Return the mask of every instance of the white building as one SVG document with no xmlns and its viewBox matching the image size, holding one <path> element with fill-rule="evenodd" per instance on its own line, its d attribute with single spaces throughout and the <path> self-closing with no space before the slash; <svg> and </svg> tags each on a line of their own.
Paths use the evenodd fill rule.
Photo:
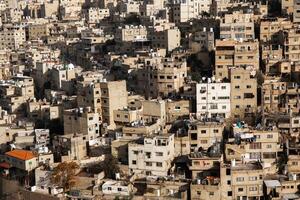
<svg viewBox="0 0 300 200">
<path fill-rule="evenodd" d="M 199 16 L 201 16 L 202 13 L 209 13 L 212 2 L 212 0 L 173 0 L 172 5 L 172 13 L 173 21 L 176 23 L 185 22 L 191 19 L 196 18 Z"/>
<path fill-rule="evenodd" d="M 125 182 L 121 181 L 110 180 L 106 182 L 102 185 L 102 192 L 107 195 L 114 195 L 129 196 L 133 191 L 133 186 L 130 184 L 126 184 Z"/>
<path fill-rule="evenodd" d="M 230 83 L 209 82 L 207 83 L 201 83 L 197 84 L 196 89 L 196 95 L 197 101 L 196 99 L 197 107 L 197 113 L 204 117 L 205 116 L 209 118 L 218 116 L 226 118 L 230 116 Z"/>
<path fill-rule="evenodd" d="M 129 169 L 131 173 L 139 173 L 148 175 L 163 176 L 168 175 L 168 171 L 171 167 L 171 163 L 174 158 L 174 135 L 166 135 L 162 136 L 147 137 L 140 143 L 131 143 L 128 145 Z"/>
<path fill-rule="evenodd" d="M 109 9 L 102 9 L 93 7 L 89 9 L 88 10 L 86 14 L 87 22 L 90 23 L 98 23 L 105 18 L 110 16 L 110 14 Z"/>
</svg>

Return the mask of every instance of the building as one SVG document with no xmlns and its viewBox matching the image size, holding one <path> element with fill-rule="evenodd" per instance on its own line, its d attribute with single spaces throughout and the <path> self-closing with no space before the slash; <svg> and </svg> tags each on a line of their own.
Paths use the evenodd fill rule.
<svg viewBox="0 0 300 200">
<path fill-rule="evenodd" d="M 35 155 L 32 151 L 22 150 L 17 150 L 17 149 L 5 153 L 6 159 L 6 160 L 11 166 L 21 170 L 27 171 L 31 171 L 35 169 L 38 165 L 37 155 Z"/>
<path fill-rule="evenodd" d="M 212 82 L 209 80 L 207 80 L 207 83 L 201 82 L 203 83 L 198 83 L 196 87 L 197 110 L 197 114 L 198 114 L 203 117 L 210 118 L 215 118 L 217 117 L 226 118 L 230 117 L 231 113 L 231 104 L 230 100 L 231 90 L 231 83 Z"/>
<path fill-rule="evenodd" d="M 128 148 L 129 156 L 128 154 L 129 162 L 129 167 L 130 173 L 150 175 L 163 176 L 168 176 L 168 171 L 171 167 L 171 163 L 174 157 L 174 135 L 168 135 L 164 136 L 159 134 L 158 136 L 148 137 L 142 138 L 141 142 L 135 143 L 129 143 Z"/>
<path fill-rule="evenodd" d="M 253 14 L 247 13 L 234 12 L 231 14 L 225 14 L 224 18 L 221 20 L 220 27 L 220 38 L 223 39 L 227 39 L 246 40 L 251 40 L 255 39 L 254 31 L 254 27 Z"/>
<path fill-rule="evenodd" d="M 256 70 L 260 69 L 259 68 L 259 46 L 257 40 L 251 41 L 246 41 L 226 40 L 216 40 L 215 63 L 215 76 L 216 80 L 220 79 L 221 80 L 225 78 L 230 80 L 229 73 L 229 68 L 234 67 L 250 67 Z"/>
<path fill-rule="evenodd" d="M 165 49 L 169 52 L 179 47 L 180 45 L 181 36 L 180 31 L 177 27 L 175 27 L 170 29 L 159 31 L 155 31 L 152 36 L 152 44 L 153 48 L 164 49 Z"/>
<path fill-rule="evenodd" d="M 239 67 L 241 68 L 231 68 L 229 73 L 230 77 L 231 87 L 231 114 L 234 119 L 246 119 L 250 120 L 250 121 L 254 119 L 256 111 L 257 111 L 257 80 L 255 71 L 253 71 L 246 69 Z M 243 84 L 241 84 L 241 79 L 243 82 Z"/>
<path fill-rule="evenodd" d="M 224 125 L 223 123 L 213 122 L 208 122 L 194 121 L 196 122 L 192 122 L 188 130 L 188 136 L 190 140 L 190 146 L 191 152 L 197 152 L 203 149 L 207 150 L 208 149 L 214 145 L 218 143 L 222 142 L 223 135 L 224 129 Z"/>
</svg>

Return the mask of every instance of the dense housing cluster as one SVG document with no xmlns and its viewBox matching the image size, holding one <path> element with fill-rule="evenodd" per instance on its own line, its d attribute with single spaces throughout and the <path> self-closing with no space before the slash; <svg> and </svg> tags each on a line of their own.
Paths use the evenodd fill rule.
<svg viewBox="0 0 300 200">
<path fill-rule="evenodd" d="M 109 199 L 164 200 L 182 199 L 187 200 L 300 200 L 300 0 L 116 0 L 0 0 L 0 199 L 7 200 L 96 200 Z"/>
</svg>

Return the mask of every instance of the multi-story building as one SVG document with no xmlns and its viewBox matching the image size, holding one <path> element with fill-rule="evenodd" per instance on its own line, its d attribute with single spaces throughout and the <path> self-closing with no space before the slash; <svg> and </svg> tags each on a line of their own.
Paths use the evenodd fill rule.
<svg viewBox="0 0 300 200">
<path fill-rule="evenodd" d="M 180 39 L 181 41 L 180 30 L 176 27 L 173 28 L 160 31 L 154 31 L 153 35 L 152 36 L 152 46 L 155 48 L 160 48 L 168 50 L 166 51 L 171 51 L 180 46 Z"/>
<path fill-rule="evenodd" d="M 86 108 L 78 108 L 67 110 L 64 111 L 64 133 L 67 134 L 72 134 L 79 133 L 85 135 L 87 135 L 88 140 L 92 140 L 96 138 L 96 137 L 100 135 L 100 124 L 101 122 L 99 118 L 99 114 L 97 113 L 92 112 L 90 108 L 88 107 Z"/>
<path fill-rule="evenodd" d="M 208 122 L 194 121 L 196 122 L 192 122 L 188 130 L 188 134 L 190 141 L 190 146 L 191 152 L 198 152 L 200 148 L 201 149 L 205 149 L 206 150 L 212 146 L 218 143 L 222 142 L 224 128 L 224 124 L 216 122 Z"/>
<path fill-rule="evenodd" d="M 287 18 L 268 18 L 264 19 L 261 19 L 260 24 L 260 41 L 266 42 L 269 41 L 275 43 L 279 41 L 279 31 L 283 30 L 287 30 L 291 28 L 292 28 L 293 25 L 291 21 Z"/>
<path fill-rule="evenodd" d="M 128 144 L 128 148 L 129 156 L 128 154 L 129 162 L 129 167 L 130 173 L 135 173 L 139 174 L 139 173 L 147 175 L 166 176 L 168 175 L 168 170 L 170 169 L 172 160 L 174 159 L 174 135 L 157 135 L 159 136 L 147 137 L 143 138 L 140 142 L 132 143 Z"/>
<path fill-rule="evenodd" d="M 230 77 L 231 87 L 231 116 L 235 119 L 242 119 L 253 120 L 257 111 L 257 80 L 255 71 L 249 70 L 241 67 L 239 68 L 231 68 L 229 73 Z M 242 85 L 241 83 L 242 80 Z"/>
<path fill-rule="evenodd" d="M 25 33 L 25 28 L 21 26 L 18 26 L 9 24 L 4 26 L 2 31 L 0 33 L 0 49 L 18 49 L 24 44 L 26 40 Z"/>
<path fill-rule="evenodd" d="M 100 118 L 99 121 L 107 124 L 109 128 L 115 128 L 114 117 L 114 110 L 122 109 L 127 107 L 127 95 L 128 97 L 126 86 L 126 81 L 109 81 L 107 82 L 92 83 L 85 85 L 84 81 L 80 87 L 77 100 L 78 105 L 84 107 L 90 107 L 93 112 L 97 112 Z"/>
<path fill-rule="evenodd" d="M 278 157 L 278 153 L 282 151 L 279 144 L 279 132 L 277 129 L 271 130 L 257 130 L 246 127 L 245 125 L 241 127 L 235 124 L 233 126 L 233 137 L 229 139 L 228 143 L 225 146 L 225 151 L 226 159 L 230 161 L 231 160 L 238 160 L 246 162 L 253 161 L 262 161 L 266 164 L 274 164 Z"/>
<path fill-rule="evenodd" d="M 115 41 L 118 42 L 132 42 L 147 41 L 148 39 L 148 32 L 146 27 L 144 26 L 132 26 L 124 25 L 126 26 L 122 28 L 122 27 L 117 28 L 115 34 Z"/>
<path fill-rule="evenodd" d="M 203 0 L 205 1 L 197 0 L 185 0 L 187 1 L 179 0 L 173 0 L 171 6 L 171 10 L 173 22 L 178 23 L 182 22 L 186 22 L 194 18 L 197 18 L 202 15 L 201 14 L 210 12 L 210 7 L 212 3 L 212 1 L 210 0 Z"/>
<path fill-rule="evenodd" d="M 220 27 L 220 38 L 223 39 L 228 39 L 247 40 L 251 40 L 255 39 L 254 31 L 254 27 L 253 14 L 246 13 L 246 14 L 239 12 L 234 12 L 231 14 L 225 14 L 224 18 L 221 20 Z"/>
<path fill-rule="evenodd" d="M 198 32 L 195 32 L 192 36 L 189 41 L 189 48 L 196 52 L 201 51 L 213 51 L 215 47 L 215 40 L 213 28 L 209 28 L 211 29 L 208 31 L 204 27 L 203 30 Z"/>
<path fill-rule="evenodd" d="M 103 19 L 110 16 L 110 14 L 109 9 L 102 9 L 93 7 L 89 9 L 88 9 L 86 13 L 86 18 L 87 22 L 91 24 L 96 23 L 98 23 Z"/>
<path fill-rule="evenodd" d="M 230 117 L 231 111 L 231 104 L 230 100 L 231 88 L 230 83 L 212 82 L 208 80 L 207 79 L 207 83 L 202 82 L 202 83 L 197 84 L 196 90 L 197 108 L 197 113 L 201 115 L 202 117 L 211 118 L 219 117 L 226 118 Z"/>
<path fill-rule="evenodd" d="M 170 96 L 174 95 L 179 92 L 184 85 L 187 74 L 187 64 L 185 59 L 172 56 L 171 58 L 153 57 L 147 58 L 145 59 L 143 68 L 138 72 L 138 84 L 139 90 L 147 96 L 155 97 L 162 96 Z"/>
<path fill-rule="evenodd" d="M 225 78 L 229 79 L 229 68 L 234 67 L 250 67 L 256 70 L 260 69 L 259 68 L 259 46 L 257 40 L 251 41 L 246 41 L 226 40 L 216 40 L 215 63 L 215 74 L 216 80 L 220 79 L 221 80 Z"/>
</svg>

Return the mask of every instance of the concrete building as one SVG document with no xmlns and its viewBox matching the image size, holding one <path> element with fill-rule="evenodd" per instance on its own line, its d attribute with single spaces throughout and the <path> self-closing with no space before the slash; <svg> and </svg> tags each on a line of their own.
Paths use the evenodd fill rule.
<svg viewBox="0 0 300 200">
<path fill-rule="evenodd" d="M 153 34 L 151 39 L 153 48 L 158 48 L 165 49 L 169 52 L 179 47 L 181 38 L 180 30 L 176 27 L 177 28 L 173 28 L 161 31 L 155 31 Z"/>
<path fill-rule="evenodd" d="M 231 114 L 234 119 L 247 119 L 251 121 L 255 118 L 255 114 L 257 111 L 257 79 L 255 75 L 255 71 L 248 70 L 243 68 L 231 68 L 229 73 L 230 77 L 231 87 Z M 241 84 L 241 79 L 243 82 L 243 84 Z"/>
<path fill-rule="evenodd" d="M 187 76 L 187 64 L 185 58 L 175 57 L 168 58 L 156 57 L 151 57 L 144 60 L 144 65 L 142 69 L 138 71 L 138 86 L 141 93 L 145 93 L 146 97 L 150 96 L 155 98 L 159 96 L 163 97 L 170 96 L 174 95 L 180 91 L 184 85 L 185 80 Z"/>
<path fill-rule="evenodd" d="M 147 28 L 144 26 L 132 26 L 124 25 L 126 26 L 122 28 L 122 27 L 117 28 L 115 34 L 114 39 L 115 37 L 115 41 L 120 43 L 123 42 L 130 42 L 147 41 L 148 39 L 148 35 Z"/>
<path fill-rule="evenodd" d="M 64 112 L 63 122 L 64 126 L 64 134 L 72 134 L 81 133 L 87 137 L 87 140 L 92 140 L 99 136 L 100 136 L 100 126 L 101 122 L 99 118 L 99 114 L 91 111 L 91 108 L 88 107 L 84 108 L 80 107 L 78 108 L 66 110 Z"/>
<path fill-rule="evenodd" d="M 192 1 L 194 0 L 189 0 L 185 1 L 181 0 L 173 0 L 171 6 L 171 10 L 173 22 L 178 23 L 182 22 L 186 22 L 192 19 L 200 17 L 202 13 L 209 13 L 210 11 L 210 7 L 212 3 L 212 1 L 210 0 L 203 0 L 205 1 L 198 0 Z"/>
<path fill-rule="evenodd" d="M 259 68 L 259 48 L 257 40 L 244 42 L 240 41 L 232 40 L 216 40 L 215 63 L 215 76 L 216 80 L 220 79 L 221 80 L 225 78 L 229 79 L 229 68 L 234 67 L 250 67 L 256 70 L 260 69 Z"/>
<path fill-rule="evenodd" d="M 148 137 L 142 139 L 141 143 L 131 143 L 128 145 L 129 159 L 129 167 L 130 173 L 134 173 L 139 174 L 139 173 L 147 175 L 166 176 L 168 175 L 168 171 L 171 167 L 171 163 L 174 157 L 174 135 L 168 135 L 164 136 L 159 134 L 158 136 Z"/>
<path fill-rule="evenodd" d="M 225 14 L 224 18 L 221 20 L 220 27 L 220 38 L 223 39 L 227 39 L 246 40 L 251 40 L 255 39 L 254 31 L 254 27 L 253 14 L 250 14 L 246 13 L 246 14 L 238 12 L 234 12 L 231 14 Z"/>
<path fill-rule="evenodd" d="M 77 102 L 79 106 L 90 107 L 92 111 L 97 112 L 100 118 L 99 121 L 107 124 L 108 128 L 115 128 L 114 119 L 114 110 L 122 109 L 127 107 L 127 95 L 128 97 L 126 86 L 126 81 L 108 81 L 110 82 L 88 83 L 80 89 L 79 88 Z M 85 84 L 84 82 L 81 84 Z"/>
<path fill-rule="evenodd" d="M 224 124 L 216 122 L 208 122 L 194 121 L 196 122 L 192 122 L 188 130 L 188 136 L 190 140 L 190 146 L 191 152 L 198 152 L 200 148 L 201 149 L 205 149 L 206 150 L 212 146 L 218 143 L 222 142 L 223 135 L 224 129 Z"/>
<path fill-rule="evenodd" d="M 87 155 L 87 144 L 89 140 L 89 139 L 86 135 L 78 134 L 67 134 L 69 135 L 56 136 L 53 140 L 53 147 L 55 150 L 54 154 L 57 158 L 61 160 L 61 162 L 75 160 L 80 160 L 86 157 Z"/>
<path fill-rule="evenodd" d="M 25 35 L 25 28 L 20 26 L 15 26 L 9 24 L 5 26 L 4 26 L 2 31 L 0 33 L 0 48 L 1 50 L 6 49 L 18 49 L 24 44 L 26 40 Z"/>
<path fill-rule="evenodd" d="M 91 24 L 98 23 L 105 18 L 110 16 L 110 14 L 109 9 L 102 9 L 93 7 L 89 9 L 86 12 L 86 18 L 87 22 Z"/>
<path fill-rule="evenodd" d="M 226 118 L 230 117 L 231 113 L 231 104 L 230 99 L 231 91 L 231 87 L 230 83 L 212 82 L 211 83 L 208 79 L 206 83 L 202 82 L 202 83 L 197 84 L 196 90 L 197 108 L 197 114 L 201 115 L 203 117 L 209 118 L 213 118 L 217 117 Z"/>
</svg>

